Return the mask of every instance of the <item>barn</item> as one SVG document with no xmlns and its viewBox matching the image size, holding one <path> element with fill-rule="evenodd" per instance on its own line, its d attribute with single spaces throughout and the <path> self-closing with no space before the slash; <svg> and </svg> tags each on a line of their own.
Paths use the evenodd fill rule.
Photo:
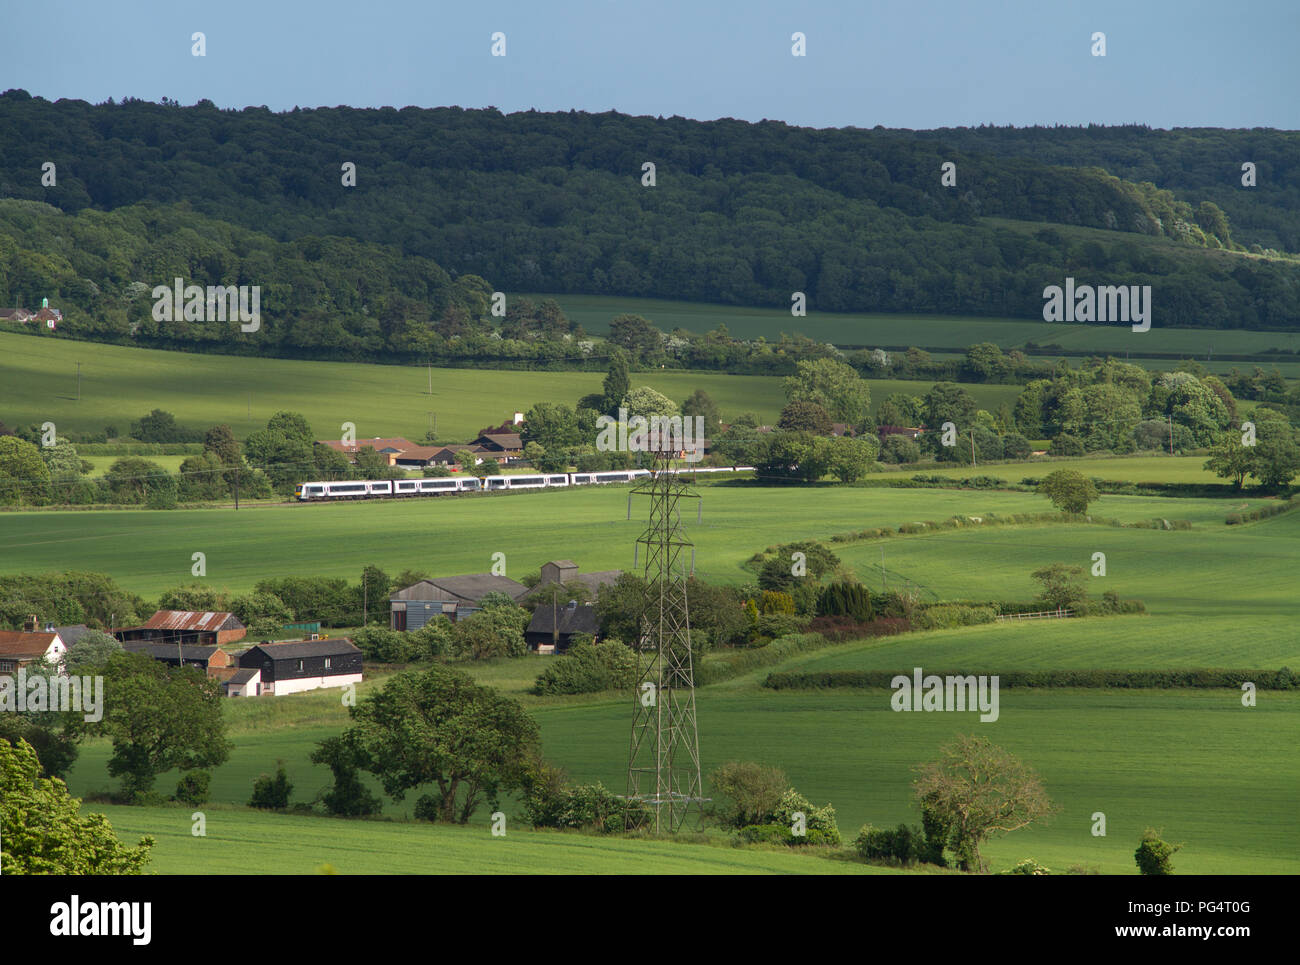
<svg viewBox="0 0 1300 965">
<path fill-rule="evenodd" d="M 239 655 L 239 671 L 258 670 L 257 678 L 237 672 L 231 677 L 227 687 L 228 694 L 232 686 L 247 695 L 283 695 L 328 687 L 340 687 L 361 682 L 363 673 L 363 654 L 349 639 L 339 637 L 330 639 L 259 644 Z M 245 692 L 251 687 L 253 693 Z"/>
</svg>

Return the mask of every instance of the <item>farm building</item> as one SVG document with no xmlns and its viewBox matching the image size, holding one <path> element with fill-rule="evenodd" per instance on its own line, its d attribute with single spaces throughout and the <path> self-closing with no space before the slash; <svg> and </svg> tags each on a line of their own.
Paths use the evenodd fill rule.
<svg viewBox="0 0 1300 965">
<path fill-rule="evenodd" d="M 414 447 L 395 456 L 393 460 L 394 465 L 406 468 L 419 468 L 436 465 L 449 466 L 457 466 L 457 455 L 463 451 L 473 451 L 481 462 L 482 455 L 480 447 L 458 444 L 443 446 L 424 446 Z"/>
<path fill-rule="evenodd" d="M 79 624 L 60 627 L 53 627 L 54 632 L 57 632 L 67 647 L 70 649 L 86 634 L 90 632 L 90 628 L 84 624 Z M 50 628 L 47 623 L 47 630 Z"/>
<path fill-rule="evenodd" d="M 517 601 L 529 592 L 528 588 L 513 580 L 492 574 L 474 574 L 423 580 L 390 595 L 390 628 L 398 630 L 418 630 L 437 615 L 445 615 L 453 622 L 480 609 L 478 602 L 490 592 L 502 592 Z"/>
<path fill-rule="evenodd" d="M 414 444 L 402 437 L 384 438 L 376 437 L 369 439 L 361 439 L 346 445 L 340 440 L 318 440 L 318 443 L 340 452 L 344 454 L 350 462 L 355 462 L 360 448 L 371 447 L 378 453 L 386 456 L 389 465 L 393 465 L 395 457 L 399 454 L 417 448 Z"/>
<path fill-rule="evenodd" d="M 243 639 L 247 632 L 245 626 L 230 612 L 179 611 L 159 610 L 142 626 L 112 630 L 112 634 L 125 645 L 129 643 L 147 643 L 190 644 L 216 647 Z"/>
<path fill-rule="evenodd" d="M 239 669 L 227 681 L 226 689 L 229 696 L 283 695 L 329 687 L 340 687 L 360 682 L 363 678 L 363 653 L 345 637 L 329 639 L 257 644 L 238 657 Z"/>
<path fill-rule="evenodd" d="M 225 651 L 215 646 L 210 646 L 170 643 L 161 644 L 153 643 L 132 642 L 124 645 L 124 649 L 130 652 L 142 653 L 171 666 L 185 666 L 198 668 L 211 677 L 219 676 L 215 672 L 234 665 L 235 659 Z"/>
<path fill-rule="evenodd" d="M 918 440 L 925 430 L 920 427 L 910 427 L 886 425 L 882 425 L 877 428 L 877 433 L 881 441 L 892 435 L 903 435 L 913 440 Z"/>
<path fill-rule="evenodd" d="M 519 432 L 501 433 L 483 433 L 475 439 L 471 445 L 481 450 L 485 458 L 510 461 L 522 458 L 523 446 Z"/>
<path fill-rule="evenodd" d="M 578 564 L 569 560 L 557 560 L 545 563 L 541 568 L 541 578 L 534 590 L 539 589 L 550 584 L 561 584 L 573 582 L 579 582 L 587 586 L 594 599 L 601 586 L 613 585 L 621 574 L 622 570 L 598 571 L 580 574 Z"/>
<path fill-rule="evenodd" d="M 0 673 L 12 673 L 43 659 L 53 663 L 61 663 L 67 647 L 59 634 L 51 629 L 46 631 L 0 631 Z"/>
<path fill-rule="evenodd" d="M 587 634 L 597 638 L 600 629 L 594 606 L 580 605 L 575 601 L 571 600 L 557 607 L 543 605 L 537 607 L 525 632 L 525 638 L 530 648 L 543 653 L 564 651 L 568 649 L 575 634 Z"/>
</svg>

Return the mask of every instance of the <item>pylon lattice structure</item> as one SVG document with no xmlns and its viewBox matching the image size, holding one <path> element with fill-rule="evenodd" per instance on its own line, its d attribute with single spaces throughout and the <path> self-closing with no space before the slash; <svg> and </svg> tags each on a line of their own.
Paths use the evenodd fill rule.
<svg viewBox="0 0 1300 965">
<path fill-rule="evenodd" d="M 649 525 L 637 541 L 637 554 L 644 553 L 647 594 L 636 648 L 639 671 L 628 767 L 627 799 L 642 803 L 653 811 L 655 832 L 677 832 L 693 814 L 698 823 L 703 803 L 694 684 L 684 550 L 690 550 L 693 571 L 693 548 L 680 531 L 680 503 L 701 498 L 689 488 L 684 473 L 671 472 L 672 452 L 655 452 L 651 476 L 632 490 L 629 499 L 629 515 L 632 494 L 650 497 Z"/>
</svg>

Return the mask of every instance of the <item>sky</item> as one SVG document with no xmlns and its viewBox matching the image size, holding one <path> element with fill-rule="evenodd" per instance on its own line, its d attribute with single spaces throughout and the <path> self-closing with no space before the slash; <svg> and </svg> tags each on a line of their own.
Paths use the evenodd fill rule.
<svg viewBox="0 0 1300 965">
<path fill-rule="evenodd" d="M 1144 124 L 1160 128 L 1195 126 L 1300 128 L 1300 0 L 1257 0 L 1245 5 L 1212 0 L 835 0 L 544 0 L 448 3 L 430 0 L 316 0 L 310 3 L 238 0 L 43 0 L 39 3 L 0 0 L 0 89 L 21 88 L 48 99 L 169 98 L 188 105 L 206 97 L 220 107 L 402 106 L 605 111 L 695 118 L 777 119 L 797 126 L 926 128 L 988 124 Z M 505 57 L 491 56 L 493 33 L 505 33 Z M 792 56 L 793 33 L 805 36 L 806 57 Z M 206 55 L 192 56 L 192 34 L 205 35 Z M 1106 56 L 1093 56 L 1095 32 L 1105 33 Z"/>
</svg>

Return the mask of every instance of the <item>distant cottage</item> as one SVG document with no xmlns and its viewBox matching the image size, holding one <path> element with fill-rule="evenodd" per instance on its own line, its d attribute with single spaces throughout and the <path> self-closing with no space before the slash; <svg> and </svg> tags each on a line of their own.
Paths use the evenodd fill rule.
<svg viewBox="0 0 1300 965">
<path fill-rule="evenodd" d="M 479 600 L 493 592 L 500 592 L 517 601 L 530 592 L 528 588 L 514 580 L 492 574 L 475 574 L 471 575 L 425 579 L 390 595 L 390 628 L 397 630 L 417 630 L 439 615 L 445 615 L 453 622 L 479 610 Z"/>
<path fill-rule="evenodd" d="M 341 687 L 361 682 L 363 678 L 363 652 L 346 638 L 257 644 L 238 657 L 239 669 L 225 682 L 228 696 L 283 695 L 330 687 Z"/>
</svg>

